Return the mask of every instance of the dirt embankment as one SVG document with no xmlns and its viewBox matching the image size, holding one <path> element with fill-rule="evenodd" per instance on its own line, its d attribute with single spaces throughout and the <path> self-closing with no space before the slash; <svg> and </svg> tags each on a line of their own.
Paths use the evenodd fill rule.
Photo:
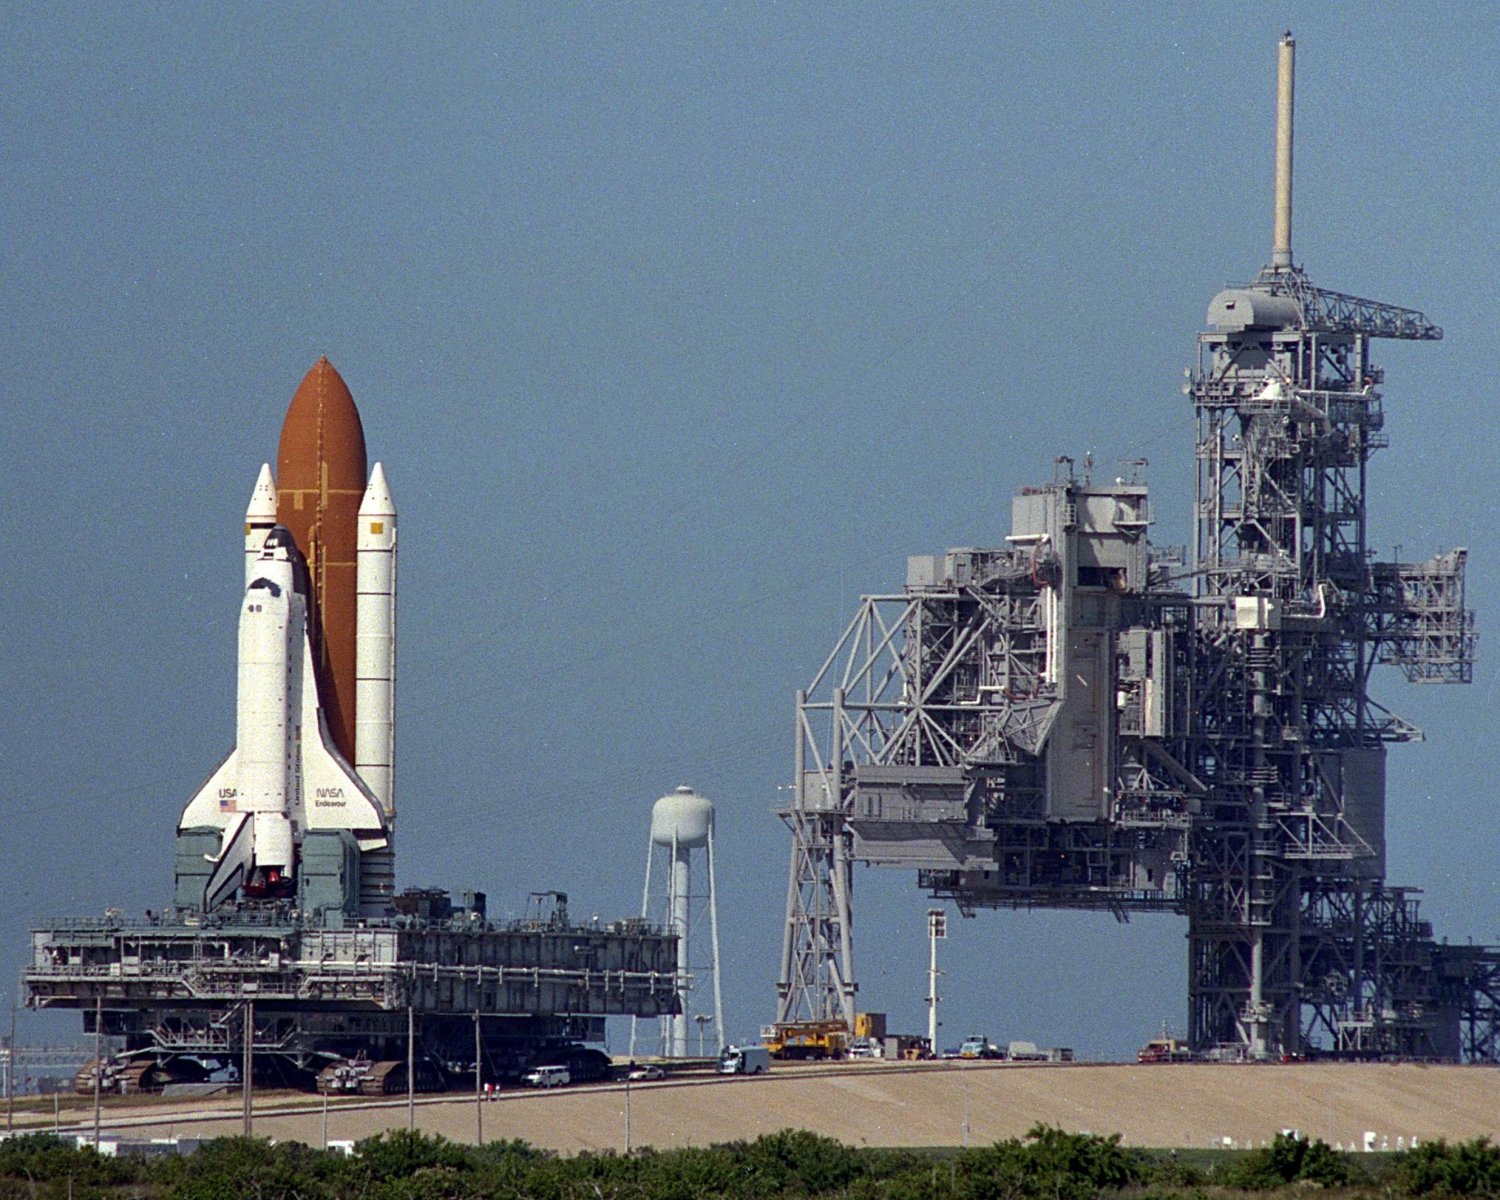
<svg viewBox="0 0 1500 1200">
<path fill-rule="evenodd" d="M 814 1070 L 774 1069 L 770 1076 L 632 1085 L 562 1089 L 540 1093 L 508 1092 L 481 1107 L 484 1139 L 515 1138 L 566 1153 L 645 1146 L 670 1147 L 746 1139 L 788 1127 L 809 1129 L 855 1145 L 913 1146 L 982 1144 L 1021 1134 L 1039 1121 L 1073 1131 L 1121 1134 L 1128 1145 L 1201 1147 L 1228 1136 L 1241 1145 L 1261 1143 L 1285 1127 L 1350 1147 L 1371 1131 L 1392 1149 L 1417 1139 L 1500 1137 L 1500 1068 L 1413 1065 L 1160 1065 L 848 1064 Z M 229 1102 L 217 1114 L 113 1109 L 104 1125 L 137 1136 L 236 1134 L 242 1129 L 237 1103 Z M 328 1138 L 357 1139 L 407 1125 L 405 1101 L 378 1107 L 330 1107 Z M 472 1099 L 420 1100 L 415 1111 L 417 1128 L 462 1142 L 476 1137 L 476 1105 Z M 300 1112 L 256 1116 L 255 1134 L 318 1145 L 322 1139 L 323 1115 L 316 1101 Z"/>
</svg>

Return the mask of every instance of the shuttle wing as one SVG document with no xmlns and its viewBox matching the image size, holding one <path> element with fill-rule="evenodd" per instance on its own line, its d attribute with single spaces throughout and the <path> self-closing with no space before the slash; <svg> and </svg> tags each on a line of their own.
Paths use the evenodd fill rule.
<svg viewBox="0 0 1500 1200">
<path fill-rule="evenodd" d="M 185 806 L 178 823 L 178 831 L 194 827 L 226 827 L 236 812 L 237 751 L 231 750 L 225 758 Z"/>
<path fill-rule="evenodd" d="M 309 643 L 304 639 L 304 654 L 302 708 L 302 759 L 301 792 L 304 828 L 309 831 L 324 830 L 346 830 L 354 834 L 361 850 L 378 849 L 388 844 L 382 810 L 372 792 L 335 747 L 318 699 Z"/>
</svg>

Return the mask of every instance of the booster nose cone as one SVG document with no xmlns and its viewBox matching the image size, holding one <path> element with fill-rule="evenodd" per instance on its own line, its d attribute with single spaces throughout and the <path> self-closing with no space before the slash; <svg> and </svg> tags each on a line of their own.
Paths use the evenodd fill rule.
<svg viewBox="0 0 1500 1200">
<path fill-rule="evenodd" d="M 358 511 L 361 518 L 372 518 L 393 517 L 395 513 L 394 505 L 386 479 L 382 463 L 377 462 L 372 470 L 369 481 Z"/>
</svg>

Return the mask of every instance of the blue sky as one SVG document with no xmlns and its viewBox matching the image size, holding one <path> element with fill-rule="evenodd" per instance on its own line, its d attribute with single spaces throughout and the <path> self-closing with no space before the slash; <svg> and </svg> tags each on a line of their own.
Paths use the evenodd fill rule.
<svg viewBox="0 0 1500 1200">
<path fill-rule="evenodd" d="M 0 357 L 6 436 L 0 739 L 0 961 L 19 966 L 32 919 L 165 903 L 176 814 L 232 740 L 241 514 L 297 381 L 326 352 L 350 384 L 401 511 L 398 882 L 487 889 L 493 911 L 520 911 L 530 890 L 566 889 L 582 914 L 626 915 L 639 903 L 651 801 L 684 782 L 717 800 L 729 1033 L 744 1037 L 772 1016 L 789 838 L 769 812 L 791 771 L 792 704 L 864 594 L 900 587 L 906 555 L 1001 540 L 1014 488 L 1050 479 L 1054 456 L 1148 457 L 1160 544 L 1189 540 L 1192 424 L 1180 384 L 1210 295 L 1269 256 L 1274 43 L 1287 25 L 1299 39 L 1295 256 L 1322 285 L 1424 310 L 1447 331 L 1443 343 L 1382 345 L 1389 446 L 1371 468 L 1373 542 L 1412 557 L 1467 544 L 1482 654 L 1471 689 L 1410 688 L 1389 672 L 1377 696 L 1428 729 L 1429 741 L 1391 754 L 1390 880 L 1422 887 L 1440 937 L 1500 941 L 1494 789 L 1500 673 L 1485 635 L 1497 586 L 1495 383 L 1500 29 L 1484 4 L 852 5 L 60 5 L 6 4 Z M 1184 921 L 993 912 L 953 925 L 943 951 L 944 1041 L 976 1031 L 1124 1057 L 1161 1023 L 1186 1020 Z M 862 1002 L 905 1030 L 925 1029 L 925 899 L 905 873 L 858 872 L 856 931 Z"/>
</svg>

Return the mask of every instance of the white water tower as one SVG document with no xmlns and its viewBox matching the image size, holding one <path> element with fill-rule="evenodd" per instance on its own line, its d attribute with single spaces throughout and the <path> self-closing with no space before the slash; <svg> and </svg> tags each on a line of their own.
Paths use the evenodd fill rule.
<svg viewBox="0 0 1500 1200">
<path fill-rule="evenodd" d="M 724 1036 L 714 858 L 714 803 L 685 785 L 658 799 L 653 807 L 641 915 L 674 931 L 679 937 L 679 964 L 677 984 L 681 1013 L 661 1018 L 660 1054 L 669 1057 L 687 1057 L 690 1053 L 690 1030 L 697 1025 L 697 1038 L 705 1053 L 718 1053 Z M 709 944 L 704 954 L 700 922 L 707 915 Z M 700 860 L 700 877 L 695 892 L 692 861 L 696 851 Z M 666 851 L 664 868 L 656 864 L 658 846 Z M 631 1055 L 635 1053 L 636 1033 L 632 1022 Z"/>
</svg>

